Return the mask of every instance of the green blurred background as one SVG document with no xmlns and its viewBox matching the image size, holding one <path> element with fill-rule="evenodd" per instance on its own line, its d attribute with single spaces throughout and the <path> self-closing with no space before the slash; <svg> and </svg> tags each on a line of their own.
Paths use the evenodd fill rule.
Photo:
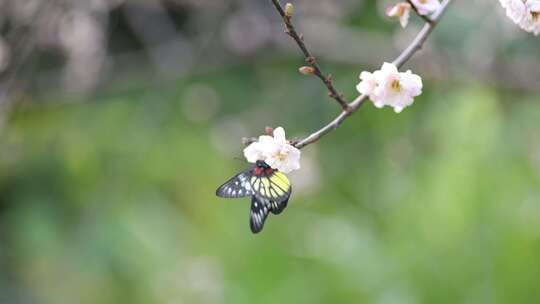
<svg viewBox="0 0 540 304">
<path fill-rule="evenodd" d="M 296 73 L 304 62 L 285 33 L 269 1 L 170 0 L 166 1 L 23 1 L 2 1 L 2 39 L 0 43 L 1 88 L 0 171 L 0 303 L 375 303 L 379 304 L 448 303 L 540 303 L 540 62 L 538 38 L 520 31 L 505 16 L 496 0 L 455 1 L 423 51 L 405 66 L 424 78 L 424 93 L 399 116 L 388 108 L 377 110 L 369 103 L 333 133 L 303 150 L 302 169 L 291 174 L 294 191 L 288 207 L 282 215 L 270 217 L 261 235 L 251 235 L 248 222 L 249 200 L 226 200 L 215 197 L 215 188 L 248 164 L 243 160 L 241 137 L 261 135 L 265 126 L 283 126 L 290 137 L 303 137 L 332 119 L 339 111 L 317 79 Z M 421 23 L 417 17 L 406 30 L 383 16 L 389 1 L 298 0 L 296 18 L 308 44 L 348 99 L 355 98 L 359 71 L 377 69 L 383 61 L 390 61 L 413 38 Z"/>
</svg>

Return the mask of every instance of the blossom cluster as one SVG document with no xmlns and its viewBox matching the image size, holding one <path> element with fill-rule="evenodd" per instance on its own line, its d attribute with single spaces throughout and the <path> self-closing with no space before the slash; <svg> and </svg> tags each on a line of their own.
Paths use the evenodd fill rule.
<svg viewBox="0 0 540 304">
<path fill-rule="evenodd" d="M 300 150 L 290 144 L 286 139 L 285 132 L 281 126 L 273 130 L 273 136 L 267 135 L 260 136 L 258 141 L 252 143 L 244 149 L 244 155 L 248 162 L 254 163 L 258 161 L 264 161 L 271 167 L 285 173 L 288 173 L 294 170 L 300 169 L 300 158 L 301 154 Z"/>
<path fill-rule="evenodd" d="M 412 105 L 414 98 L 422 93 L 422 80 L 420 76 L 414 74 L 409 70 L 401 74 L 394 64 L 385 62 L 381 69 L 372 73 L 364 71 L 360 75 L 361 82 L 357 85 L 357 90 L 362 94 L 367 95 L 377 108 L 381 108 L 387 105 L 393 107 L 395 112 L 399 113 L 406 107 Z"/>
<path fill-rule="evenodd" d="M 412 0 L 409 2 L 400 2 L 388 8 L 386 12 L 387 16 L 395 18 L 398 18 L 402 27 L 406 27 L 410 16 L 410 12 L 412 8 L 411 3 L 420 15 L 429 15 L 433 13 L 439 9 L 441 5 L 439 0 Z"/>
<path fill-rule="evenodd" d="M 534 33 L 536 35 L 540 34 L 540 0 L 499 0 L 502 7 L 506 9 L 506 14 L 512 21 L 518 25 L 524 30 L 528 32 Z"/>
</svg>

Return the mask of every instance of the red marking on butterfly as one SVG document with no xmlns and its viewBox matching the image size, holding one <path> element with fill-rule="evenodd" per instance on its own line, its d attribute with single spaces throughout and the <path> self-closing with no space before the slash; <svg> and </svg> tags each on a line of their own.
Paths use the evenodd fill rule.
<svg viewBox="0 0 540 304">
<path fill-rule="evenodd" d="M 253 174 L 256 176 L 269 175 L 273 173 L 274 171 L 275 170 L 270 167 L 268 168 L 256 167 L 255 166 Z"/>
</svg>

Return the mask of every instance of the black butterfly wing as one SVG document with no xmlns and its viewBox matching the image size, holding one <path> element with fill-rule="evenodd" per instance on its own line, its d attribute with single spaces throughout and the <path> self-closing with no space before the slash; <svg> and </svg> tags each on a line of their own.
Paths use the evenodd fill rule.
<svg viewBox="0 0 540 304">
<path fill-rule="evenodd" d="M 252 168 L 236 175 L 230 179 L 222 185 L 216 190 L 216 195 L 220 197 L 227 198 L 236 198 L 249 196 L 253 194 L 253 192 L 251 188 L 250 179 L 252 175 Z"/>
<path fill-rule="evenodd" d="M 267 206 L 271 213 L 277 215 L 283 212 L 283 211 L 287 206 L 289 198 L 288 196 L 285 200 L 279 201 L 273 201 L 259 195 L 255 194 L 254 196 L 256 196 L 257 200 Z"/>
<path fill-rule="evenodd" d="M 250 213 L 250 226 L 253 233 L 259 233 L 263 228 L 266 219 L 269 213 L 270 212 L 277 215 L 281 213 L 287 206 L 288 202 L 288 198 L 283 201 L 272 201 L 268 199 L 255 194 L 252 197 L 252 201 Z"/>
<path fill-rule="evenodd" d="M 253 194 L 251 202 L 250 217 L 250 228 L 253 233 L 259 233 L 263 229 L 265 221 L 267 217 L 269 212 L 269 208 L 268 201 Z"/>
<path fill-rule="evenodd" d="M 270 210 L 273 214 L 277 215 L 283 212 L 283 210 L 287 207 L 289 199 L 289 197 L 282 201 L 271 201 L 270 204 Z"/>
</svg>

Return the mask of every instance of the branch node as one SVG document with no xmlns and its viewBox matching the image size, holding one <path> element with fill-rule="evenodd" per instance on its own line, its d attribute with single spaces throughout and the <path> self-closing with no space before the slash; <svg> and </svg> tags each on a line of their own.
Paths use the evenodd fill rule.
<svg viewBox="0 0 540 304">
<path fill-rule="evenodd" d="M 328 76 L 326 78 L 328 82 L 329 83 L 333 83 L 333 79 L 334 81 L 333 76 L 332 74 L 328 74 Z"/>
<path fill-rule="evenodd" d="M 347 116 L 351 115 L 355 110 L 355 109 L 348 104 L 345 105 L 347 106 L 343 108 L 345 109 L 343 109 L 346 113 Z"/>
</svg>

